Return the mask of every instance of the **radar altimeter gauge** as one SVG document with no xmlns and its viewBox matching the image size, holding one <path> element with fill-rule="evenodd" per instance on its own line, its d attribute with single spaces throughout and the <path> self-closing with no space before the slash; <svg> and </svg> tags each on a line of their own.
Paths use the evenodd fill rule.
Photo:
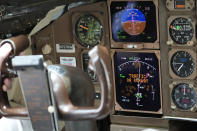
<svg viewBox="0 0 197 131">
<path fill-rule="evenodd" d="M 171 58 L 170 63 L 172 71 L 178 76 L 181 77 L 187 77 L 191 75 L 194 71 L 195 66 L 195 62 L 192 56 L 189 52 L 185 51 L 178 51 L 176 52 L 175 52 Z"/>
<path fill-rule="evenodd" d="M 176 18 L 170 23 L 169 28 L 169 33 L 171 38 L 176 44 L 180 44 L 182 45 L 186 44 L 190 45 L 190 41 L 191 41 L 193 37 L 194 31 L 193 24 L 192 26 L 191 19 L 189 18 L 179 17 L 177 18 Z"/>
<path fill-rule="evenodd" d="M 196 101 L 197 97 L 195 90 L 189 86 L 190 85 L 185 83 L 181 83 L 177 85 L 173 88 L 171 96 L 174 104 L 179 108 L 183 110 L 188 110 L 195 106 L 196 105 Z"/>
<path fill-rule="evenodd" d="M 155 113 L 159 113 L 161 108 L 160 86 L 159 67 L 159 60 L 157 56 L 154 52 L 146 53 L 148 52 L 116 52 L 114 55 L 114 66 L 115 72 L 116 94 L 116 110 L 121 110 L 138 112 Z M 117 107 L 118 104 L 121 107 Z"/>
<path fill-rule="evenodd" d="M 80 17 L 79 18 L 77 22 L 76 23 L 75 28 L 75 32 L 78 42 L 83 46 L 88 47 L 92 47 L 100 43 L 102 38 L 102 26 L 99 20 L 94 16 L 89 14 L 85 14 Z"/>
</svg>

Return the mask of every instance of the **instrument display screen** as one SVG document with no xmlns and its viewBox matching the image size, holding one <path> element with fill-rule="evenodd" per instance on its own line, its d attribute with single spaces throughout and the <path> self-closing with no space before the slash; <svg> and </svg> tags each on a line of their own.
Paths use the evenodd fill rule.
<svg viewBox="0 0 197 131">
<path fill-rule="evenodd" d="M 114 55 L 114 66 L 115 72 L 116 94 L 116 99 L 119 105 L 124 109 L 132 110 L 145 111 L 158 112 L 161 107 L 160 88 L 159 66 L 159 61 L 155 53 L 133 52 L 116 52 Z"/>
<path fill-rule="evenodd" d="M 111 10 L 112 30 L 112 37 L 114 41 L 119 42 L 152 42 L 156 41 L 157 37 L 156 15 L 156 9 L 154 3 L 151 1 L 134 1 L 130 2 L 124 1 L 120 1 L 122 2 L 112 2 L 111 5 Z"/>
</svg>

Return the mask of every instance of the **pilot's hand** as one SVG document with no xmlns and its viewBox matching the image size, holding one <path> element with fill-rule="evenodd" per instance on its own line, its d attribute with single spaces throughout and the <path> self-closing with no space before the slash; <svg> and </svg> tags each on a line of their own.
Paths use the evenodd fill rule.
<svg viewBox="0 0 197 131">
<path fill-rule="evenodd" d="M 1 76 L 2 65 L 6 58 L 8 57 L 12 50 L 12 46 L 8 43 L 4 44 L 0 47 L 0 78 Z M 1 88 L 0 86 L 1 89 L 2 87 L 5 92 L 6 91 L 11 87 L 11 80 L 7 78 L 6 77 L 3 81 L 2 80 L 3 84 Z"/>
</svg>

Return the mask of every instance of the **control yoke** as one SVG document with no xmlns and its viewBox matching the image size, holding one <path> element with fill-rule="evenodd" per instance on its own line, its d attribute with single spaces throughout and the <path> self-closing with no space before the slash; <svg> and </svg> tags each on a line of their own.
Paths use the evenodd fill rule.
<svg viewBox="0 0 197 131">
<path fill-rule="evenodd" d="M 99 106 L 95 107 L 91 104 L 83 104 L 80 107 L 80 98 L 85 98 L 84 101 L 90 101 L 89 98 L 93 98 L 94 94 L 94 87 L 88 75 L 78 68 L 60 65 L 51 65 L 47 67 L 43 64 L 43 57 L 39 55 L 33 56 L 17 56 L 12 59 L 12 64 L 13 68 L 17 73 L 25 100 L 27 106 L 23 108 L 14 108 L 10 107 L 8 101 L 6 93 L 0 90 L 0 115 L 7 117 L 30 118 L 32 125 L 35 130 L 48 130 L 57 129 L 57 119 L 68 120 L 79 120 L 100 119 L 108 115 L 112 107 L 113 94 L 112 87 L 112 79 L 110 57 L 108 50 L 104 47 L 100 46 L 96 46 L 89 52 L 90 60 L 89 67 L 95 72 L 98 77 L 101 88 L 101 102 Z M 92 101 L 88 103 L 93 103 L 93 99 Z M 1 76 L 1 81 L 3 78 Z"/>
</svg>

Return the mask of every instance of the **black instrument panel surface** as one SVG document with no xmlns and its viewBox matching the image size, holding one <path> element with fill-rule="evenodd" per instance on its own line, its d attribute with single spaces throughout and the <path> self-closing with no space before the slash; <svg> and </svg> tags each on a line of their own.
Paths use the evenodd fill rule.
<svg viewBox="0 0 197 131">
<path fill-rule="evenodd" d="M 157 39 L 156 12 L 156 8 L 153 2 L 151 1 L 134 1 L 130 2 L 124 1 L 119 2 L 115 1 L 117 2 L 112 2 L 110 7 L 112 24 L 111 23 L 112 29 L 112 37 L 114 41 L 119 42 L 155 42 Z"/>
<path fill-rule="evenodd" d="M 114 55 L 114 70 L 115 74 L 116 94 L 116 100 L 119 105 L 124 109 L 129 110 L 145 111 L 152 112 L 158 112 L 161 108 L 160 87 L 159 65 L 159 61 L 155 53 L 139 52 L 116 52 Z"/>
</svg>

